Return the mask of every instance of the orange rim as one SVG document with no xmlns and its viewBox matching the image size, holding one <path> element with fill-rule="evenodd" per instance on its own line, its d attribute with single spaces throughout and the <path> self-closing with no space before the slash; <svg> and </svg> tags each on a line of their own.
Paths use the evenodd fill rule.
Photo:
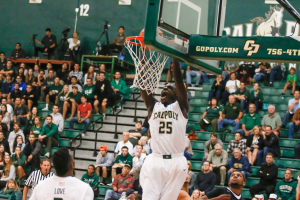
<svg viewBox="0 0 300 200">
<path fill-rule="evenodd" d="M 125 42 L 131 45 L 139 46 L 144 48 L 148 50 L 150 49 L 145 45 L 144 46 L 143 39 L 145 37 L 141 36 L 129 36 L 131 37 L 127 37 L 125 40 Z M 130 41 L 133 40 L 134 40 L 134 39 L 139 41 L 139 43 L 135 42 Z"/>
</svg>

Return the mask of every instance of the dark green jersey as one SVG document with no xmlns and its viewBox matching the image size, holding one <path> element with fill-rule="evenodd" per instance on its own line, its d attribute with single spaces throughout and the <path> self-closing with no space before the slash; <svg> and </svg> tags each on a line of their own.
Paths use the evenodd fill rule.
<svg viewBox="0 0 300 200">
<path fill-rule="evenodd" d="M 99 178 L 97 174 L 96 175 L 96 171 L 92 176 L 89 176 L 87 173 L 82 176 L 81 180 L 86 183 L 88 184 L 94 189 L 98 187 L 98 180 Z"/>
<path fill-rule="evenodd" d="M 61 92 L 63 88 L 63 86 L 59 84 L 58 86 L 55 86 L 55 84 L 51 85 L 50 86 L 50 91 L 51 91 L 55 94 L 57 94 Z"/>
<path fill-rule="evenodd" d="M 225 118 L 228 119 L 237 119 L 240 112 L 242 112 L 242 109 L 240 104 L 236 103 L 235 103 L 231 105 L 230 104 L 226 105 L 224 110 Z"/>
<path fill-rule="evenodd" d="M 40 126 L 38 129 L 36 126 L 32 126 L 30 131 L 32 131 L 35 135 L 39 135 L 41 132 L 43 128 L 43 126 Z"/>
<path fill-rule="evenodd" d="M 65 98 L 68 98 L 66 96 L 67 94 L 62 93 L 58 95 L 58 102 L 57 102 L 60 108 L 62 108 L 63 104 L 64 104 Z"/>
<path fill-rule="evenodd" d="M 207 113 L 205 117 L 211 120 L 216 119 L 214 118 L 219 118 L 220 114 L 219 115 L 220 110 L 221 112 L 220 107 L 216 106 L 213 108 L 211 107 L 207 107 L 206 111 L 204 112 L 208 112 Z"/>
<path fill-rule="evenodd" d="M 80 104 L 81 103 L 81 99 L 82 93 L 78 92 L 77 93 L 76 95 L 72 94 L 74 93 L 73 92 L 69 93 L 69 95 L 70 99 L 74 99 L 77 104 Z"/>
<path fill-rule="evenodd" d="M 83 89 L 83 93 L 86 95 L 87 99 L 94 99 L 94 90 L 95 86 L 94 85 L 90 86 L 88 86 L 86 85 Z"/>
<path fill-rule="evenodd" d="M 243 120 L 243 124 L 245 124 L 246 131 L 247 130 L 252 130 L 254 126 L 258 125 L 259 126 L 261 125 L 260 118 L 260 116 L 259 115 L 255 113 L 251 115 L 249 112 L 248 114 L 244 115 Z"/>
</svg>

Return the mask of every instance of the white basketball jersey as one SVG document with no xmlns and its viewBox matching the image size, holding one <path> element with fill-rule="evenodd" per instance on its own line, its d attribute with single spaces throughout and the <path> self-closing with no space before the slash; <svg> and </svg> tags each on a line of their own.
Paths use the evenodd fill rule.
<svg viewBox="0 0 300 200">
<path fill-rule="evenodd" d="M 60 200 L 93 200 L 94 198 L 94 194 L 92 188 L 86 183 L 74 177 L 59 177 L 55 175 L 53 176 L 48 178 L 40 182 L 39 183 L 35 188 L 31 197 L 30 200 L 55 200 L 53 199 Z"/>
<path fill-rule="evenodd" d="M 154 107 L 152 114 L 149 120 L 149 124 L 151 136 L 151 147 L 154 153 L 158 153 L 160 154 L 167 155 L 179 153 L 183 153 L 185 148 L 185 139 L 186 127 L 188 119 L 185 118 L 182 112 L 178 101 L 177 101 L 165 107 L 161 102 L 157 102 Z"/>
</svg>

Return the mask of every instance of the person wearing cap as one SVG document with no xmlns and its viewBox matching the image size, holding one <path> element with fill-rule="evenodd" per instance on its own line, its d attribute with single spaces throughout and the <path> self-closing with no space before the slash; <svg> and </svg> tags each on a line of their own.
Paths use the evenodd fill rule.
<svg viewBox="0 0 300 200">
<path fill-rule="evenodd" d="M 80 103 L 81 101 L 81 97 L 82 93 L 80 92 L 78 92 L 78 87 L 76 86 L 72 86 L 72 92 L 70 92 L 68 97 L 66 98 L 65 99 L 63 109 L 63 119 L 65 120 L 68 109 L 71 107 L 71 114 L 69 118 L 66 120 L 70 120 L 74 116 L 76 109 Z"/>
<path fill-rule="evenodd" d="M 102 182 L 99 184 L 104 185 L 106 184 L 106 180 L 108 172 L 108 171 L 111 172 L 111 168 L 114 160 L 114 158 L 112 154 L 107 152 L 107 146 L 101 144 L 99 153 L 97 156 L 96 160 L 96 164 L 94 165 L 96 169 L 96 172 L 99 177 L 102 175 Z"/>
<path fill-rule="evenodd" d="M 233 151 L 235 148 L 239 148 L 241 150 L 242 154 L 242 156 L 247 156 L 246 145 L 245 141 L 242 140 L 242 134 L 240 132 L 236 132 L 235 135 L 235 140 L 231 140 L 228 146 L 227 152 L 229 157 L 233 152 Z"/>
<path fill-rule="evenodd" d="M 134 179 L 129 174 L 131 167 L 129 164 L 124 164 L 122 168 L 122 170 L 121 174 L 118 174 L 112 184 L 112 190 L 108 190 L 106 191 L 105 200 L 111 199 L 115 200 L 119 200 L 121 197 L 130 195 L 133 191 L 132 189 L 133 187 Z"/>
<path fill-rule="evenodd" d="M 285 174 L 284 179 L 283 179 L 276 184 L 275 193 L 276 194 L 278 199 L 285 200 L 293 200 L 296 198 L 296 194 L 297 182 L 293 177 L 293 174 L 291 170 L 289 169 L 288 168 L 285 172 Z"/>
<path fill-rule="evenodd" d="M 77 87 L 79 92 L 82 92 L 82 87 L 76 82 L 78 81 L 76 76 L 72 76 L 71 79 L 71 84 L 69 86 L 69 91 L 71 94 L 73 86 L 76 86 Z"/>
<path fill-rule="evenodd" d="M 114 165 L 112 167 L 112 179 L 114 182 L 114 178 L 115 180 L 117 174 L 120 173 L 121 170 L 124 165 L 126 164 L 130 165 L 130 169 L 132 165 L 133 158 L 128 152 L 128 148 L 127 146 L 123 146 L 121 155 L 118 155 L 113 163 Z"/>
<path fill-rule="evenodd" d="M 125 145 L 128 149 L 129 154 L 133 155 L 133 146 L 131 142 L 129 140 L 129 135 L 131 135 L 127 132 L 123 132 L 122 136 L 123 140 L 124 141 L 119 141 L 116 146 L 115 149 L 115 157 L 117 157 L 117 155 L 121 155 L 122 151 L 122 149 Z"/>
<path fill-rule="evenodd" d="M 129 133 L 129 140 L 132 144 L 134 148 L 138 143 L 139 139 L 143 136 L 147 136 L 147 132 L 145 131 L 140 130 L 142 129 L 142 122 L 141 120 L 137 120 L 135 124 L 135 129 L 132 129 L 128 131 Z"/>
<path fill-rule="evenodd" d="M 277 195 L 273 193 L 271 194 L 270 195 L 268 199 L 269 200 L 277 200 Z"/>
<path fill-rule="evenodd" d="M 82 132 L 82 136 L 85 136 L 88 128 L 90 124 L 92 116 L 92 108 L 91 104 L 87 102 L 87 97 L 84 95 L 82 95 L 81 98 L 81 103 L 77 108 L 77 117 L 70 118 L 69 129 L 73 129 L 74 127 L 74 123 L 83 123 L 84 125 Z"/>
<path fill-rule="evenodd" d="M 38 57 L 38 53 L 39 51 L 45 53 L 43 52 L 48 53 L 48 59 L 50 59 L 52 54 L 53 54 L 55 49 L 57 45 L 57 40 L 55 35 L 53 35 L 50 28 L 46 28 L 45 32 L 46 34 L 42 40 L 43 41 L 39 41 L 35 39 L 36 35 L 33 35 L 34 54 L 35 57 Z M 40 45 L 44 45 L 44 47 L 38 47 L 37 48 L 36 43 Z"/>
</svg>

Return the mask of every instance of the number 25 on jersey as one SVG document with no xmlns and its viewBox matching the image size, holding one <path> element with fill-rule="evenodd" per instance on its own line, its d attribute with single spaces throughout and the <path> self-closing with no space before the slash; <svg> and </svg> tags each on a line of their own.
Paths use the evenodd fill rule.
<svg viewBox="0 0 300 200">
<path fill-rule="evenodd" d="M 159 127 L 159 134 L 172 134 L 172 122 L 162 121 L 161 120 Z"/>
</svg>

